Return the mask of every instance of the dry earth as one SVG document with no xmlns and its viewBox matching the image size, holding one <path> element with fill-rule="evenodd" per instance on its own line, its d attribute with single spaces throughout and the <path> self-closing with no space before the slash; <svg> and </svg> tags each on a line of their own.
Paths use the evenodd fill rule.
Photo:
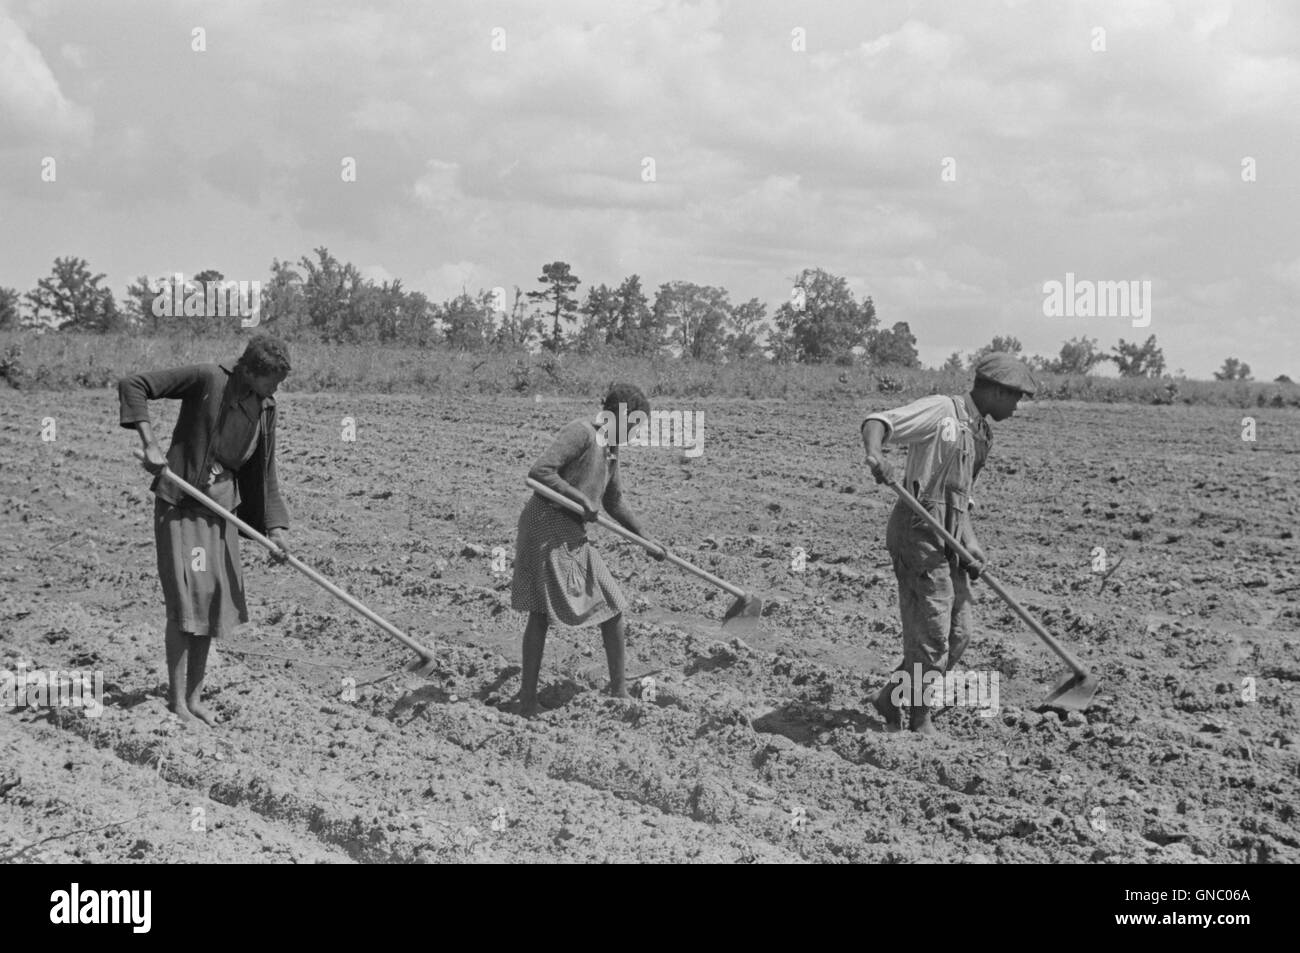
<svg viewBox="0 0 1300 953">
<path fill-rule="evenodd" d="M 759 632 L 739 643 L 717 628 L 729 598 L 596 529 L 600 547 L 631 596 L 629 675 L 656 679 L 655 699 L 620 704 L 603 696 L 604 662 L 597 631 L 552 628 L 543 674 L 548 712 L 530 723 L 501 709 L 517 689 L 521 616 L 509 608 L 509 574 L 493 571 L 493 547 L 512 548 L 525 471 L 558 426 L 589 408 L 570 401 L 283 394 L 280 466 L 300 555 L 439 653 L 438 672 L 425 679 L 404 672 L 409 653 L 299 575 L 244 544 L 251 624 L 221 645 L 209 682 L 221 729 L 186 729 L 163 709 L 162 597 L 155 571 L 147 477 L 129 454 L 137 438 L 116 426 L 116 395 L 105 390 L 62 394 L 0 393 L 0 669 L 102 670 L 106 711 L 17 707 L 0 711 L 0 858 L 30 861 L 599 861 L 1296 862 L 1300 857 L 1296 683 L 1300 676 L 1300 578 L 1296 575 L 1300 415 L 1262 408 L 1255 443 L 1241 440 L 1241 410 L 1035 403 L 1002 425 L 978 492 L 980 534 L 991 563 L 1020 599 L 1089 663 L 1102 680 L 1095 707 L 1069 719 L 1035 707 L 1064 668 L 987 589 L 977 586 L 979 627 L 965 664 L 999 676 L 1001 712 L 990 718 L 964 707 L 944 710 L 939 740 L 887 734 L 864 700 L 899 654 L 896 589 L 882 541 L 891 500 L 864 475 L 856 429 L 868 407 L 733 401 L 681 402 L 706 413 L 706 452 L 693 460 L 670 448 L 629 451 L 627 493 L 649 527 L 684 555 L 768 599 Z M 1102 587 L 1090 555 L 1097 545 L 1122 562 Z M 43 417 L 57 418 L 56 440 L 40 440 Z M 356 443 L 340 439 L 344 416 L 356 419 Z M 169 433 L 175 408 L 162 403 L 154 413 Z M 808 553 L 802 573 L 791 568 L 794 546 Z"/>
</svg>

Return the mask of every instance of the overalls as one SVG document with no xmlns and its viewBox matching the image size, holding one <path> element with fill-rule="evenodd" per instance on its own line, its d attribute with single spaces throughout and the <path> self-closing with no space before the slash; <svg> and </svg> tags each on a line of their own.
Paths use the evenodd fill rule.
<svg viewBox="0 0 1300 953">
<path fill-rule="evenodd" d="M 972 621 L 971 600 L 968 579 L 957 558 L 930 527 L 900 500 L 891 514 L 886 537 L 898 583 L 904 648 L 902 669 L 911 675 L 918 663 L 923 671 L 948 671 L 956 665 L 970 641 Z M 953 536 L 960 540 L 968 522 L 971 486 L 986 457 L 992 437 L 984 419 L 973 420 L 963 398 L 953 398 L 954 414 L 951 428 L 946 420 L 934 439 L 939 441 L 938 464 L 928 486 L 906 487 Z"/>
</svg>

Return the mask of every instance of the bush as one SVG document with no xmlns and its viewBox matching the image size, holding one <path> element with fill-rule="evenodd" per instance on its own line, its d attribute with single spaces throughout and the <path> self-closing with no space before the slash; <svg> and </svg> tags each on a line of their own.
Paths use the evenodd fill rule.
<svg viewBox="0 0 1300 953">
<path fill-rule="evenodd" d="M 957 394 L 970 389 L 970 371 L 859 365 L 850 373 L 838 365 L 775 364 L 760 358 L 719 365 L 662 355 L 646 358 L 613 352 L 592 356 L 533 354 L 517 350 L 462 352 L 395 346 L 336 345 L 300 342 L 289 345 L 294 369 L 282 389 L 288 393 L 333 390 L 386 393 L 493 394 L 529 396 L 540 392 L 599 401 L 613 381 L 632 381 L 653 397 L 813 400 L 835 403 L 858 400 L 867 405 L 909 399 L 936 393 Z M 233 358 L 241 352 L 244 338 L 147 337 L 68 333 L 0 332 L 0 376 L 10 386 L 26 389 L 108 388 L 120 377 L 138 370 Z M 1071 400 L 1116 403 L 1177 403 L 1240 407 L 1273 406 L 1300 407 L 1300 386 L 1291 383 L 1232 381 L 1190 381 L 1167 378 L 1105 378 L 1040 372 L 1038 400 Z"/>
<path fill-rule="evenodd" d="M 15 341 L 7 346 L 0 357 L 0 378 L 16 389 L 22 389 L 26 375 L 24 367 L 21 360 L 23 351 L 21 342 Z"/>
</svg>

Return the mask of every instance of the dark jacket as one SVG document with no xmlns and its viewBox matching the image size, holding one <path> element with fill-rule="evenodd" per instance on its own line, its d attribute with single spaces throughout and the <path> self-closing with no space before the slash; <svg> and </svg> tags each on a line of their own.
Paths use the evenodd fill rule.
<svg viewBox="0 0 1300 953">
<path fill-rule="evenodd" d="M 150 421 L 147 400 L 181 398 L 181 409 L 167 454 L 168 468 L 198 489 L 205 489 L 212 460 L 212 437 L 219 423 L 226 386 L 233 370 L 225 365 L 203 364 L 143 373 L 124 378 L 118 382 L 121 427 L 134 429 L 140 421 Z M 237 473 L 240 502 L 235 514 L 264 534 L 274 528 L 289 528 L 288 512 L 280 496 L 275 461 L 276 404 L 273 398 L 263 398 L 258 444 L 251 458 Z M 183 492 L 158 475 L 151 488 L 158 497 L 174 504 L 188 503 Z"/>
</svg>

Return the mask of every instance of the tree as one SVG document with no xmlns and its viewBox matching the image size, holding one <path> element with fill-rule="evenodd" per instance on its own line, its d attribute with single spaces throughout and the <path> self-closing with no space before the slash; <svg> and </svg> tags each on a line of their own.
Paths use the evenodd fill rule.
<svg viewBox="0 0 1300 953">
<path fill-rule="evenodd" d="M 304 255 L 299 262 L 305 273 L 303 289 L 307 326 L 311 328 L 321 340 L 329 342 L 343 342 L 365 337 L 358 327 L 358 316 L 354 301 L 363 285 L 363 280 L 358 270 L 351 264 L 342 264 L 323 247 L 315 248 L 316 262 Z"/>
<path fill-rule="evenodd" d="M 1229 357 L 1225 359 L 1222 369 L 1213 373 L 1216 380 L 1227 381 L 1237 380 L 1248 381 L 1252 379 L 1249 365 L 1241 362 L 1236 357 Z"/>
<path fill-rule="evenodd" d="M 954 351 L 950 355 L 940 369 L 946 372 L 961 372 L 966 370 L 967 365 L 963 359 L 960 351 Z"/>
<path fill-rule="evenodd" d="M 1098 364 L 1108 360 L 1108 356 L 1099 350 L 1097 340 L 1085 337 L 1071 339 L 1063 344 L 1058 359 L 1050 364 L 1047 369 L 1055 373 L 1075 375 L 1087 375 Z"/>
<path fill-rule="evenodd" d="M 141 274 L 127 287 L 123 302 L 123 311 L 127 324 L 133 331 L 150 334 L 155 334 L 162 330 L 162 324 L 165 319 L 154 313 L 154 303 L 159 293 L 155 289 L 168 279 L 151 279 Z"/>
<path fill-rule="evenodd" d="M 600 347 L 613 345 L 619 340 L 619 301 L 617 292 L 603 283 L 589 288 L 587 298 L 580 310 L 585 318 L 576 343 L 579 353 L 588 354 Z"/>
<path fill-rule="evenodd" d="M 755 298 L 751 298 L 748 302 L 732 307 L 728 324 L 729 330 L 725 337 L 724 352 L 728 361 L 746 360 L 762 356 L 762 348 L 760 338 L 766 324 L 766 305 Z"/>
<path fill-rule="evenodd" d="M 439 310 L 439 317 L 444 326 L 444 336 L 449 348 L 464 350 L 477 350 L 486 346 L 493 338 L 492 291 L 482 291 L 475 297 L 463 291 L 460 295 L 446 302 Z"/>
<path fill-rule="evenodd" d="M 561 319 L 572 323 L 576 318 L 578 303 L 573 293 L 580 282 L 579 278 L 571 273 L 570 265 L 565 262 L 557 261 L 543 266 L 542 275 L 536 280 L 547 287 L 543 290 L 527 292 L 529 299 L 538 304 L 549 303 L 547 309 L 553 320 L 551 337 L 543 346 L 556 353 L 561 348 Z"/>
<path fill-rule="evenodd" d="M 345 329 L 346 339 L 355 343 L 372 342 L 389 343 L 398 339 L 406 293 L 402 291 L 401 280 L 397 279 L 376 285 L 373 281 L 366 281 L 357 287 L 350 302 L 350 318 Z"/>
<path fill-rule="evenodd" d="M 726 324 L 730 317 L 731 307 L 725 289 L 711 286 L 701 286 L 687 281 L 675 281 L 661 285 L 656 295 L 653 312 L 657 324 L 667 329 L 683 355 L 699 360 L 714 362 L 720 360 Z"/>
<path fill-rule="evenodd" d="M 980 359 L 990 353 L 997 352 L 1007 353 L 1018 358 L 1022 350 L 1021 342 L 1013 336 L 995 336 L 990 343 L 974 352 L 969 358 L 969 367 L 973 369 Z"/>
<path fill-rule="evenodd" d="M 291 337 L 308 325 L 307 309 L 302 277 L 291 263 L 277 259 L 273 260 L 270 280 L 262 293 L 261 324 L 271 328 L 278 334 Z"/>
<path fill-rule="evenodd" d="M 527 313 L 527 309 L 524 301 L 525 295 L 519 287 L 515 286 L 513 303 L 509 312 L 502 316 L 497 328 L 494 342 L 497 347 L 503 350 L 510 350 L 522 348 L 531 350 L 533 346 L 540 337 L 543 329 L 541 323 L 536 316 Z"/>
<path fill-rule="evenodd" d="M 214 269 L 205 269 L 196 274 L 192 279 L 187 281 L 183 294 L 188 295 L 192 291 L 202 296 L 203 304 L 201 319 L 197 322 L 191 319 L 185 325 L 194 335 L 210 335 L 238 328 L 240 317 L 232 316 L 226 305 L 234 307 L 238 305 L 234 292 L 227 299 L 224 288 L 225 275 Z M 222 303 L 218 305 L 218 295 Z"/>
<path fill-rule="evenodd" d="M 867 348 L 869 335 L 877 322 L 874 305 L 870 297 L 858 304 L 844 278 L 816 268 L 803 270 L 794 280 L 794 286 L 801 296 L 797 302 L 784 302 L 775 315 L 774 357 L 778 360 L 793 360 L 810 363 L 822 363 L 851 357 L 856 347 Z"/>
<path fill-rule="evenodd" d="M 777 313 L 774 317 L 774 328 L 768 338 L 768 348 L 772 361 L 777 364 L 787 364 L 796 361 L 797 351 L 792 327 L 782 324 L 783 318 L 779 308 Z"/>
<path fill-rule="evenodd" d="M 1155 335 L 1151 335 L 1142 345 L 1127 342 L 1121 338 L 1109 359 L 1115 363 L 1121 375 L 1127 377 L 1159 377 L 1165 370 L 1165 360 L 1162 350 L 1157 347 Z"/>
<path fill-rule="evenodd" d="M 423 348 L 431 345 L 437 337 L 437 318 L 436 309 L 422 292 L 408 292 L 401 299 L 397 321 L 397 340 Z"/>
<path fill-rule="evenodd" d="M 0 287 L 0 331 L 13 330 L 19 326 L 21 317 L 19 308 L 20 298 L 19 292 L 14 289 Z"/>
<path fill-rule="evenodd" d="M 665 330 L 659 322 L 642 287 L 639 275 L 634 274 L 624 279 L 617 290 L 619 317 L 618 341 L 623 348 L 633 354 L 643 356 L 656 354 L 663 345 Z"/>
<path fill-rule="evenodd" d="M 1276 383 L 1285 383 L 1289 384 L 1294 382 L 1292 380 L 1288 375 L 1282 374 L 1273 380 Z"/>
<path fill-rule="evenodd" d="M 871 333 L 867 351 L 870 360 L 875 364 L 911 368 L 920 367 L 915 337 L 911 332 L 907 322 L 896 322 L 890 330 L 877 329 Z"/>
<path fill-rule="evenodd" d="M 35 324 L 62 330 L 105 332 L 124 329 L 126 323 L 124 315 L 119 310 L 110 290 L 100 284 L 106 276 L 102 274 L 92 275 L 85 260 L 75 257 L 55 258 L 51 276 L 39 280 L 37 288 L 27 294 L 27 299 L 32 307 L 32 317 Z"/>
</svg>

